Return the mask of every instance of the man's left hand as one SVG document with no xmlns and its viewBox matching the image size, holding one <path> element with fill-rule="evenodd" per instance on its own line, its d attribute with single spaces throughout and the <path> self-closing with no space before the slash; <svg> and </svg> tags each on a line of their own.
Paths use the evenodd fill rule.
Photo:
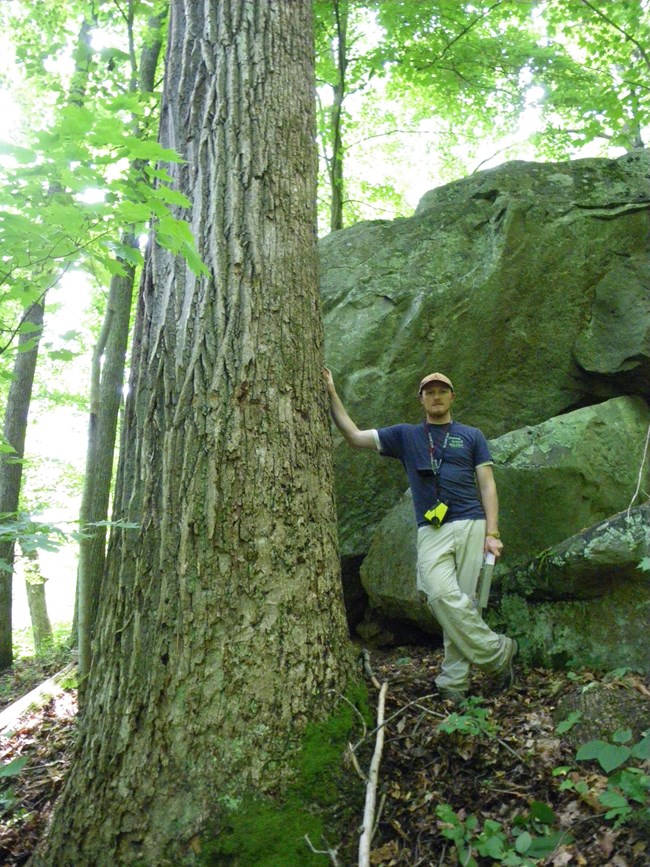
<svg viewBox="0 0 650 867">
<path fill-rule="evenodd" d="M 485 536 L 484 553 L 493 553 L 497 561 L 501 556 L 503 548 L 503 542 L 499 539 L 492 536 Z"/>
</svg>

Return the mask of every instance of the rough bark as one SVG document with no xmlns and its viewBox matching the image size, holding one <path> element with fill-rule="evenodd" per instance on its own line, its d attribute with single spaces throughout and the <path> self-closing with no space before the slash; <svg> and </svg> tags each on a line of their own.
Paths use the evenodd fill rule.
<svg viewBox="0 0 650 867">
<path fill-rule="evenodd" d="M 322 381 L 322 339 L 316 269 L 314 111 L 311 3 L 237 0 L 226 4 L 173 0 L 160 140 L 183 154 L 187 163 L 170 169 L 178 186 L 192 201 L 190 220 L 209 275 L 198 277 L 154 243 L 148 252 L 137 315 L 129 399 L 126 405 L 114 517 L 136 521 L 141 529 L 112 533 L 78 754 L 47 839 L 34 864 L 191 864 L 199 856 L 207 833 L 218 834 L 223 803 L 249 790 L 275 791 L 289 772 L 291 756 L 305 722 L 329 712 L 333 690 L 344 690 L 352 668 L 338 570 L 328 415 Z"/>
<path fill-rule="evenodd" d="M 24 320 L 36 329 L 20 335 L 5 412 L 3 430 L 5 439 L 14 449 L 13 453 L 1 453 L 0 458 L 0 514 L 15 516 L 18 509 L 22 475 L 22 461 L 24 453 L 28 416 L 43 320 L 43 301 L 31 305 Z M 15 540 L 0 541 L 0 559 L 13 568 L 10 572 L 0 571 L 0 670 L 10 667 L 13 662 L 12 621 L 12 592 Z"/>
<path fill-rule="evenodd" d="M 80 524 L 84 531 L 79 547 L 78 584 L 78 638 L 80 675 L 83 679 L 90 667 L 92 633 L 97 612 L 99 592 L 105 564 L 106 526 L 99 523 L 107 521 L 108 513 L 119 408 L 121 403 L 135 269 L 127 265 L 123 275 L 115 275 L 112 279 L 100 337 L 93 353 L 86 462 L 80 516 Z"/>
</svg>

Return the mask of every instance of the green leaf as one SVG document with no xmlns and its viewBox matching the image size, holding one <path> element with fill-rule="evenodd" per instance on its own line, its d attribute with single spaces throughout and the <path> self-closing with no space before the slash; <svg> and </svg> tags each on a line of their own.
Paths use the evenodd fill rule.
<svg viewBox="0 0 650 867">
<path fill-rule="evenodd" d="M 48 353 L 50 359 L 55 360 L 65 361 L 69 361 L 77 357 L 80 354 L 66 349 L 58 349 L 60 350 L 55 350 Z"/>
<path fill-rule="evenodd" d="M 640 741 L 632 747 L 632 757 L 642 761 L 650 759 L 650 732 Z"/>
<path fill-rule="evenodd" d="M 138 159 L 179 163 L 184 163 L 185 161 L 176 151 L 162 147 L 157 141 L 151 140 L 147 141 L 131 136 L 124 140 L 123 147 L 126 153 L 121 154 L 131 160 Z"/>
<path fill-rule="evenodd" d="M 645 804 L 650 805 L 650 777 L 637 768 L 626 768 L 617 776 L 616 783 L 622 792 L 629 798 L 631 798 L 641 804 Z"/>
<path fill-rule="evenodd" d="M 21 334 L 40 333 L 42 330 L 42 326 L 37 325 L 34 323 L 27 321 L 20 324 L 19 331 Z"/>
<path fill-rule="evenodd" d="M 0 777 L 4 778 L 18 774 L 25 766 L 28 762 L 28 757 L 19 757 L 1 766 L 0 767 Z"/>
<path fill-rule="evenodd" d="M 638 566 L 638 568 L 642 571 L 650 571 L 650 557 L 646 557 L 641 560 L 641 561 Z"/>
<path fill-rule="evenodd" d="M 616 746 L 600 740 L 596 740 L 583 745 L 576 754 L 576 759 L 580 761 L 591 760 L 597 760 L 604 771 L 608 774 L 613 770 L 622 765 L 631 755 L 631 748 L 623 746 Z"/>
<path fill-rule="evenodd" d="M 610 809 L 615 809 L 617 810 L 629 807 L 629 803 L 626 797 L 620 792 L 610 787 L 600 795 L 599 800 L 602 805 Z"/>
<path fill-rule="evenodd" d="M 553 824 L 557 821 L 557 817 L 549 805 L 543 802 L 534 800 L 531 804 L 530 809 L 531 816 L 541 823 L 549 825 Z"/>
<path fill-rule="evenodd" d="M 614 743 L 623 744 L 628 743 L 632 738 L 633 734 L 630 729 L 619 729 L 613 734 L 612 739 Z"/>
<path fill-rule="evenodd" d="M 559 831 L 547 836 L 537 836 L 533 838 L 529 847 L 526 851 L 527 856 L 534 859 L 541 859 L 549 857 L 561 843 L 569 843 L 573 841 L 573 837 L 562 831 Z"/>
<path fill-rule="evenodd" d="M 515 844 L 515 849 L 519 854 L 523 854 L 527 853 L 532 843 L 533 839 L 531 835 L 528 831 L 525 831 L 517 837 Z"/>
<path fill-rule="evenodd" d="M 563 720 L 557 725 L 556 729 L 559 734 L 563 734 L 567 732 L 575 725 L 579 722 L 582 717 L 582 711 L 572 711 L 567 718 Z"/>
<path fill-rule="evenodd" d="M 481 855 L 485 855 L 490 857 L 494 860 L 499 860 L 503 857 L 504 851 L 504 845 L 502 840 L 497 836 L 492 836 L 482 843 L 479 850 Z"/>
</svg>

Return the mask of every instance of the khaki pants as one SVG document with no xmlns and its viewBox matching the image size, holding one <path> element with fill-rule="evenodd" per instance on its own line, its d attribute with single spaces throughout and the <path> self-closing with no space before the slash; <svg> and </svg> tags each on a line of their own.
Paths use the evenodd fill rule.
<svg viewBox="0 0 650 867">
<path fill-rule="evenodd" d="M 499 672 L 505 665 L 509 650 L 510 641 L 506 636 L 493 632 L 482 619 L 473 602 L 479 575 L 482 568 L 485 532 L 485 520 L 462 520 L 444 524 L 438 529 L 428 526 L 419 528 L 417 541 L 418 557 L 417 589 L 426 596 L 428 605 L 442 628 L 445 654 L 440 673 L 436 679 L 437 687 L 467 690 L 469 685 L 469 667 L 471 663 L 488 672 Z"/>
</svg>

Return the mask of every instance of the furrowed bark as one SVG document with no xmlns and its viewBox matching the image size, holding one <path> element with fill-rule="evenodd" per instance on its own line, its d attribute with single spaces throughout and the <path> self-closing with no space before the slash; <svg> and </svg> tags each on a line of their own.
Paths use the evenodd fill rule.
<svg viewBox="0 0 650 867">
<path fill-rule="evenodd" d="M 224 804 L 249 792 L 277 791 L 291 773 L 292 755 L 305 724 L 332 711 L 328 690 L 344 691 L 354 669 L 346 628 L 338 568 L 328 413 L 322 379 L 322 343 L 316 261 L 314 108 L 311 3 L 240 0 L 226 4 L 173 0 L 160 140 L 182 154 L 187 162 L 170 168 L 177 187 L 193 201 L 188 216 L 208 272 L 199 276 L 153 242 L 147 257 L 136 321 L 130 392 L 126 407 L 114 516 L 136 522 L 140 529 L 112 532 L 78 755 L 46 842 L 33 863 L 191 864 L 209 836 L 219 833 Z"/>
</svg>

